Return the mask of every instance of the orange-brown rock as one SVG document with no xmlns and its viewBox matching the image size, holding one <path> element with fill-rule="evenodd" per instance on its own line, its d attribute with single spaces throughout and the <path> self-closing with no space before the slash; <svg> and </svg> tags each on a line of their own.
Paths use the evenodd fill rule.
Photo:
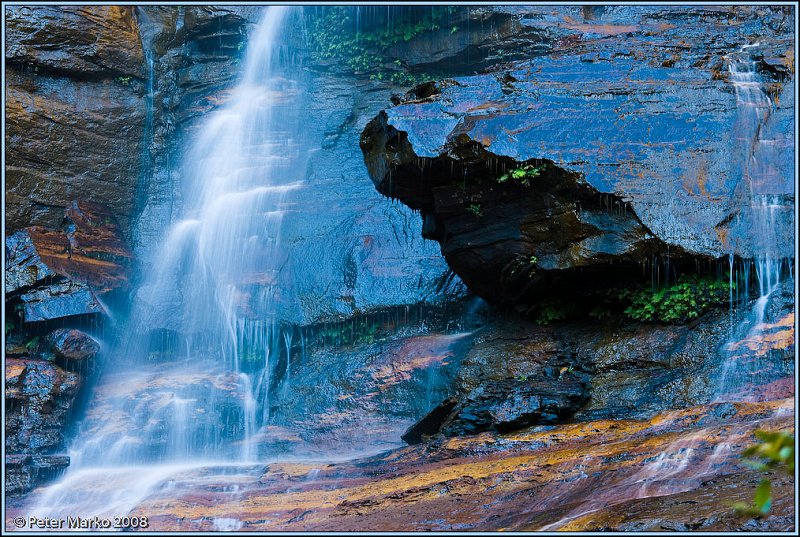
<svg viewBox="0 0 800 537">
<path fill-rule="evenodd" d="M 133 6 L 14 6 L 6 10 L 6 225 L 9 232 L 31 225 L 57 226 L 68 203 L 76 197 L 106 204 L 120 220 L 124 233 L 128 233 L 140 167 L 140 148 L 145 120 L 143 73 L 144 58 Z"/>
<path fill-rule="evenodd" d="M 72 202 L 68 205 L 62 222 L 71 228 L 66 232 L 62 229 L 54 230 L 36 226 L 27 229 L 33 244 L 41 260 L 55 272 L 76 282 L 87 284 L 96 292 L 100 294 L 128 286 L 128 268 L 134 257 L 122 239 L 120 227 L 113 215 L 108 209 L 98 204 L 81 200 Z"/>
<path fill-rule="evenodd" d="M 68 206 L 60 222 L 60 230 L 34 226 L 18 231 L 6 239 L 7 266 L 5 276 L 7 299 L 19 307 L 21 321 L 27 323 L 86 314 L 107 313 L 101 299 L 106 294 L 127 290 L 129 283 L 129 271 L 133 256 L 122 239 L 120 227 L 109 210 L 100 205 L 84 201 L 73 201 Z"/>
<path fill-rule="evenodd" d="M 583 529 L 635 529 L 631 521 L 640 521 L 643 527 L 741 529 L 753 528 L 788 529 L 793 519 L 792 478 L 774 475 L 776 500 L 770 516 L 760 521 L 734 516 L 729 502 L 750 500 L 760 476 L 741 465 L 740 452 L 754 442 L 753 429 L 792 430 L 794 398 L 769 402 L 714 404 L 661 414 L 649 420 L 607 420 L 527 430 L 511 435 L 484 434 L 425 446 L 408 447 L 374 457 L 343 463 L 270 464 L 260 477 L 255 476 L 234 495 L 208 484 L 144 501 L 132 514 L 148 516 L 153 530 L 212 530 L 214 519 L 240 520 L 244 531 L 425 531 Z M 669 506 L 689 505 L 702 500 L 707 506 L 669 513 Z"/>
</svg>

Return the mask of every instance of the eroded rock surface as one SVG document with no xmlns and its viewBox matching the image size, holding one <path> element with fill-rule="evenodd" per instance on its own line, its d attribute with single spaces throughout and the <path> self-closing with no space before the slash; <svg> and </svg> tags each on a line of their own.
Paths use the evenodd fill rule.
<svg viewBox="0 0 800 537">
<path fill-rule="evenodd" d="M 523 26 L 545 32 L 548 54 L 525 61 L 502 65 L 490 73 L 444 80 L 418 88 L 376 117 L 364 130 L 360 144 L 377 190 L 423 213 L 423 234 L 439 241 L 450 266 L 483 298 L 499 303 L 527 303 L 525 278 L 534 282 L 548 270 L 581 268 L 590 280 L 590 270 L 625 273 L 654 256 L 715 258 L 731 252 L 746 258 L 764 252 L 757 233 L 760 211 L 741 209 L 769 198 L 775 238 L 792 235 L 794 186 L 791 168 L 794 74 L 787 14 L 779 9 L 616 7 L 582 13 L 575 9 L 517 8 Z M 752 67 L 756 91 L 746 97 L 735 71 Z M 507 172 L 545 165 L 543 172 L 526 180 L 502 179 Z M 792 257 L 790 240 L 768 246 L 773 257 Z M 752 106 L 771 103 L 754 130 Z M 766 151 L 765 147 L 782 149 L 754 156 L 770 168 L 753 169 L 751 153 Z M 758 46 L 743 50 L 754 30 L 761 38 Z"/>
<path fill-rule="evenodd" d="M 121 237 L 121 230 L 112 214 L 103 206 L 83 201 L 74 201 L 69 204 L 57 229 L 34 226 L 18 231 L 6 239 L 7 269 L 5 274 L 6 286 L 6 302 L 18 305 L 22 322 L 29 323 L 76 316 L 108 313 L 101 300 L 129 290 L 129 272 L 132 261 L 132 255 Z"/>
<path fill-rule="evenodd" d="M 51 362 L 36 357 L 27 356 L 18 358 L 6 358 L 5 398 L 6 412 L 5 416 L 6 446 L 6 493 L 12 495 L 25 494 L 37 484 L 55 477 L 69 465 L 69 457 L 63 454 L 65 435 L 80 382 L 78 375 L 65 371 Z"/>
<path fill-rule="evenodd" d="M 431 446 L 414 446 L 351 462 L 330 463 L 318 462 L 272 463 L 265 468 L 246 468 L 235 495 L 220 487 L 206 486 L 202 492 L 193 486 L 192 472 L 173 477 L 173 491 L 163 490 L 137 507 L 132 514 L 147 514 L 153 528 L 160 530 L 212 530 L 215 520 L 228 519 L 239 521 L 243 530 L 306 531 L 374 531 L 537 530 L 573 527 L 620 529 L 626 527 L 626 514 L 644 511 L 640 505 L 663 506 L 661 511 L 643 518 L 643 523 L 661 517 L 655 524 L 718 527 L 790 528 L 793 515 L 791 478 L 776 476 L 775 501 L 771 515 L 760 522 L 733 515 L 730 501 L 751 501 L 758 475 L 740 465 L 739 453 L 753 442 L 752 429 L 757 426 L 771 430 L 790 430 L 793 422 L 792 399 L 761 403 L 726 404 L 727 412 L 719 412 L 719 405 L 697 407 L 647 420 L 598 421 L 543 429 L 532 428 L 513 435 L 486 434 L 463 439 L 453 439 Z M 701 510 L 666 513 L 666 506 L 702 498 L 708 504 Z M 616 507 L 605 520 L 580 519 L 583 513 L 610 505 Z"/>
</svg>

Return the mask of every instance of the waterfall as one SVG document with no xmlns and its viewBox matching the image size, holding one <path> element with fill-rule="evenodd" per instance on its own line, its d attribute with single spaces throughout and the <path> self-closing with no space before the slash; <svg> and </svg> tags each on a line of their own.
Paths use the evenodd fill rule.
<svg viewBox="0 0 800 537">
<path fill-rule="evenodd" d="M 289 347 L 291 340 L 279 341 L 276 316 L 279 274 L 287 257 L 280 244 L 281 221 L 288 208 L 285 194 L 302 186 L 306 171 L 302 98 L 303 73 L 287 41 L 299 11 L 285 6 L 266 7 L 263 18 L 251 33 L 240 79 L 224 105 L 201 120 L 196 137 L 184 156 L 182 210 L 149 260 L 153 268 L 134 297 L 128 338 L 110 360 L 113 367 L 98 383 L 70 450 L 72 464 L 62 480 L 40 493 L 31 513 L 72 515 L 123 514 L 178 471 L 205 464 L 238 464 L 255 460 L 257 431 L 269 416 L 264 406 L 270 389 L 270 355 L 279 356 L 282 343 Z M 144 341 L 178 318 L 174 348 L 153 352 Z M 86 484 L 102 475 L 119 482 L 115 498 L 87 492 Z M 171 337 L 156 337 L 162 346 Z"/>
<path fill-rule="evenodd" d="M 266 8 L 264 17 L 251 34 L 243 64 L 243 73 L 227 103 L 204 120 L 190 149 L 185 154 L 183 170 L 184 189 L 183 208 L 153 259 L 153 276 L 139 289 L 133 315 L 142 332 L 162 326 L 166 318 L 179 320 L 178 330 L 188 335 L 187 355 L 216 355 L 214 360 L 236 375 L 242 393 L 241 412 L 245 446 L 256 431 L 258 391 L 269 392 L 270 368 L 265 358 L 278 344 L 275 312 L 281 297 L 277 286 L 288 255 L 280 240 L 281 223 L 287 210 L 286 194 L 302 186 L 305 175 L 305 148 L 303 140 L 302 71 L 286 41 L 295 11 L 285 5 Z M 245 459 L 254 455 L 249 447 L 242 452 Z"/>
<path fill-rule="evenodd" d="M 737 113 L 736 130 L 743 169 L 740 185 L 744 187 L 739 200 L 743 207 L 738 219 L 739 228 L 737 232 L 746 242 L 742 245 L 754 255 L 745 261 L 742 272 L 744 284 L 743 301 L 749 302 L 750 267 L 754 265 L 758 286 L 758 296 L 751 309 L 744 314 L 719 350 L 722 366 L 713 394 L 714 402 L 754 400 L 748 388 L 757 382 L 762 363 L 740 363 L 741 353 L 735 352 L 740 342 L 746 339 L 756 340 L 763 336 L 765 318 L 771 295 L 779 288 L 782 261 L 778 253 L 777 211 L 782 208 L 777 197 L 761 192 L 770 182 L 771 158 L 780 158 L 771 152 L 771 141 L 762 137 L 761 132 L 772 111 L 773 104 L 757 71 L 756 60 L 748 50 L 759 46 L 755 44 L 743 47 L 738 54 L 729 58 L 729 75 L 737 97 Z M 733 428 L 725 439 L 717 444 L 710 455 L 703 455 L 700 448 L 709 432 L 704 429 L 680 435 L 653 460 L 646 464 L 633 475 L 608 487 L 599 487 L 595 497 L 581 503 L 557 521 L 538 528 L 539 532 L 555 530 L 586 514 L 634 499 L 674 494 L 696 488 L 703 476 L 712 475 L 716 464 L 732 451 L 732 438 L 741 432 Z M 731 319 L 734 311 L 734 255 L 732 251 L 728 257 L 730 290 Z"/>
</svg>

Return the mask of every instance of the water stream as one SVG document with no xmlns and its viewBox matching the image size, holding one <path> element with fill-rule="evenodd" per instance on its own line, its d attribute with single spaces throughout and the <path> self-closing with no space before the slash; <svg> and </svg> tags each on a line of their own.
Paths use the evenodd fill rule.
<svg viewBox="0 0 800 537">
<path fill-rule="evenodd" d="M 185 335 L 185 362 L 160 363 L 143 342 L 130 338 L 110 360 L 114 371 L 100 380 L 70 452 L 72 463 L 64 479 L 41 494 L 31 512 L 45 516 L 125 514 L 145 496 L 164 484 L 169 475 L 208 464 L 243 464 L 253 460 L 255 454 L 253 438 L 269 416 L 259 411 L 278 370 L 270 357 L 286 352 L 285 380 L 290 374 L 291 335 L 280 341 L 274 306 L 280 299 L 277 282 L 285 257 L 280 238 L 282 219 L 287 210 L 286 193 L 302 187 L 306 172 L 303 121 L 303 72 L 297 56 L 285 41 L 296 25 L 299 10 L 288 7 L 269 7 L 251 34 L 243 63 L 242 77 L 223 106 L 203 120 L 197 138 L 186 153 L 182 170 L 184 193 L 182 210 L 151 259 L 153 270 L 136 295 L 131 317 L 137 323 L 127 332 L 144 333 L 162 327 L 166 318 L 178 318 Z M 147 102 L 152 105 L 152 59 L 148 56 Z M 114 485 L 114 497 L 109 497 L 105 486 L 91 487 L 97 478 Z M 232 529 L 231 521 L 219 521 L 219 529 Z M 148 111 L 148 129 L 152 129 L 152 117 Z"/>
</svg>

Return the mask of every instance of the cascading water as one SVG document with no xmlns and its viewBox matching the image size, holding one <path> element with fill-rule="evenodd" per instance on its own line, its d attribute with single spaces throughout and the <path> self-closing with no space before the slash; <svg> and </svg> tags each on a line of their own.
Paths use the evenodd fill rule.
<svg viewBox="0 0 800 537">
<path fill-rule="evenodd" d="M 272 371 L 269 355 L 279 355 L 285 344 L 288 375 L 291 338 L 280 341 L 274 310 L 280 298 L 276 282 L 287 255 L 281 249 L 280 232 L 286 193 L 301 186 L 305 176 L 305 149 L 302 125 L 302 70 L 286 40 L 300 11 L 287 7 L 269 7 L 250 37 L 241 79 L 227 103 L 201 124 L 197 140 L 185 155 L 183 210 L 152 257 L 153 275 L 139 288 L 130 318 L 139 324 L 130 331 L 144 334 L 163 327 L 166 320 L 177 318 L 186 337 L 181 349 L 161 364 L 140 342 L 131 341 L 113 358 L 114 372 L 100 381 L 71 451 L 72 465 L 62 481 L 42 492 L 31 512 L 51 516 L 113 514 L 126 513 L 173 472 L 213 461 L 215 465 L 252 461 L 256 453 L 253 439 L 269 412 L 258 413 L 269 391 Z M 119 481 L 119 492 L 111 502 L 106 495 L 87 494 L 84 484 L 100 474 Z"/>
<path fill-rule="evenodd" d="M 750 296 L 750 267 L 754 265 L 758 288 L 758 296 L 749 314 L 744 315 L 720 350 L 723 355 L 723 364 L 716 390 L 716 400 L 753 399 L 748 387 L 753 385 L 762 365 L 752 362 L 742 363 L 737 360 L 736 343 L 748 339 L 755 340 L 763 335 L 765 315 L 772 294 L 779 288 L 783 260 L 779 256 L 779 241 L 788 239 L 781 236 L 778 212 L 787 208 L 776 195 L 769 193 L 770 185 L 777 184 L 774 164 L 780 157 L 775 148 L 775 142 L 764 134 L 765 126 L 773 111 L 774 105 L 766 89 L 766 85 L 757 68 L 757 51 L 760 43 L 745 46 L 728 58 L 729 76 L 737 96 L 737 114 L 736 131 L 738 143 L 739 158 L 743 164 L 739 200 L 742 208 L 735 223 L 738 227 L 737 235 L 743 238 L 745 248 L 754 256 L 745 260 L 742 299 L 746 303 Z M 731 254 L 731 282 L 734 283 L 734 262 Z"/>
<path fill-rule="evenodd" d="M 163 322 L 159 309 L 151 307 L 172 296 L 171 304 L 178 306 L 169 316 L 180 318 L 182 332 L 187 334 L 187 354 L 212 356 L 234 375 L 241 394 L 242 445 L 248 446 L 258 424 L 256 400 L 270 390 L 270 362 L 261 358 L 278 346 L 275 313 L 278 275 L 287 257 L 280 244 L 280 228 L 286 208 L 285 194 L 301 185 L 305 174 L 305 156 L 302 138 L 301 73 L 290 48 L 284 43 L 292 10 L 285 7 L 267 8 L 265 16 L 250 39 L 241 80 L 224 107 L 212 115 L 201 127 L 199 137 L 187 155 L 184 170 L 187 190 L 182 217 L 172 227 L 154 262 L 156 276 L 141 288 L 133 316 L 144 330 L 160 327 Z M 246 459 L 253 456 L 251 447 L 244 447 L 239 454 Z M 262 393 L 254 393 L 254 384 Z"/>
</svg>

